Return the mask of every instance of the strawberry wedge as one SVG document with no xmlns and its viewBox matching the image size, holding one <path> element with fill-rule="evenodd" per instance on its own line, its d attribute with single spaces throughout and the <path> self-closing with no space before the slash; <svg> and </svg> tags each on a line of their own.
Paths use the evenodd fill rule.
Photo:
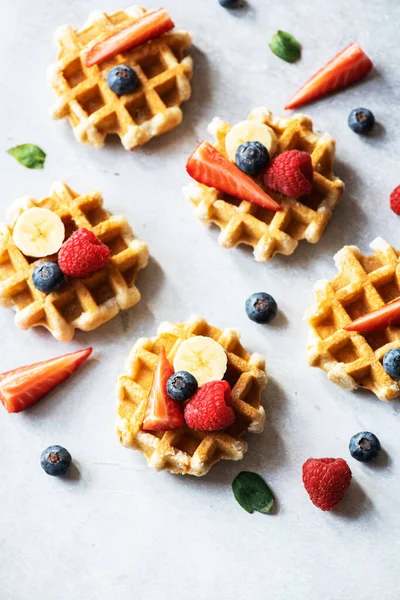
<svg viewBox="0 0 400 600">
<path fill-rule="evenodd" d="M 400 298 L 387 304 L 383 307 L 370 313 L 366 314 L 347 325 L 344 329 L 348 331 L 356 331 L 361 332 L 382 330 L 391 325 L 400 325 Z"/>
<path fill-rule="evenodd" d="M 349 86 L 357 82 L 365 77 L 369 73 L 373 66 L 372 62 L 357 43 L 353 43 L 339 53 L 306 82 L 296 93 L 286 105 L 284 109 L 293 109 L 312 101 Z"/>
<path fill-rule="evenodd" d="M 183 411 L 179 403 L 168 396 L 166 389 L 167 381 L 174 371 L 166 356 L 165 347 L 161 347 L 159 359 L 151 389 L 149 395 L 144 419 L 142 427 L 147 431 L 164 431 L 173 430 L 178 428 L 184 426 L 184 420 Z"/>
<path fill-rule="evenodd" d="M 215 148 L 208 141 L 203 141 L 195 150 L 187 162 L 186 168 L 189 175 L 199 183 L 216 189 L 231 196 L 256 204 L 262 207 L 274 211 L 278 211 L 282 209 L 276 201 L 263 191 L 261 187 L 252 179 L 244 173 L 233 163 L 226 158 Z"/>
<path fill-rule="evenodd" d="M 137 46 L 149 40 L 160 36 L 166 33 L 175 26 L 165 9 L 161 8 L 147 13 L 129 25 L 94 45 L 87 53 L 84 58 L 84 63 L 86 68 L 101 63 L 121 53 L 128 51 Z"/>
<path fill-rule="evenodd" d="M 3 404 L 9 413 L 16 413 L 21 412 L 33 405 L 50 391 L 69 377 L 88 357 L 92 353 L 92 348 L 88 348 L 83 350 L 78 351 L 45 361 L 6 372 L 0 375 L 0 399 Z"/>
</svg>

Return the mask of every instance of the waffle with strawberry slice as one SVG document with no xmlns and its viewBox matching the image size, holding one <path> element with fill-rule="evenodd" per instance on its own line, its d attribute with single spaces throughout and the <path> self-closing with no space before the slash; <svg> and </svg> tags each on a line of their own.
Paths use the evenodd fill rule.
<svg viewBox="0 0 400 600">
<path fill-rule="evenodd" d="M 134 345 L 127 360 L 125 373 L 118 378 L 117 389 L 117 429 L 120 440 L 124 446 L 138 450 L 144 454 L 150 467 L 159 470 L 167 470 L 176 474 L 205 475 L 213 465 L 221 459 L 240 460 L 248 449 L 243 437 L 247 432 L 260 433 L 264 430 L 265 413 L 261 403 L 261 393 L 267 383 L 267 377 L 264 359 L 257 354 L 249 354 L 241 344 L 237 331 L 230 329 L 221 330 L 209 325 L 204 318 L 193 317 L 181 324 L 163 323 L 159 326 L 157 336 L 153 338 L 141 338 Z M 171 375 L 170 366 L 185 341 L 196 336 L 210 338 L 222 346 L 226 354 L 226 370 L 224 378 L 232 390 L 232 407 L 235 414 L 235 422 L 222 431 L 199 431 L 182 424 L 173 401 L 167 398 L 164 381 Z M 158 402 L 163 405 L 159 417 L 154 413 L 154 395 L 157 391 L 159 395 Z M 159 377 L 162 362 L 167 364 Z M 166 415 L 170 424 L 167 431 Z M 149 423 L 149 410 L 153 418 Z M 163 382 L 157 388 L 157 382 Z"/>
<path fill-rule="evenodd" d="M 208 130 L 216 138 L 215 147 L 222 157 L 230 161 L 230 169 L 223 168 L 215 181 L 223 181 L 224 189 L 219 191 L 209 183 L 215 169 L 211 162 L 199 156 L 199 148 L 188 163 L 188 172 L 197 180 L 184 188 L 185 196 L 194 204 L 196 216 L 207 224 L 213 223 L 221 229 L 219 243 L 227 249 L 243 244 L 253 247 L 256 261 L 267 262 L 279 253 L 289 255 L 294 252 L 300 240 L 315 243 L 319 241 L 343 193 L 344 183 L 334 174 L 335 140 L 327 134 L 320 136 L 313 131 L 311 119 L 304 115 L 298 114 L 288 118 L 276 116 L 266 108 L 260 107 L 251 112 L 247 121 L 233 126 L 217 118 L 210 123 Z M 239 125 L 241 129 L 242 143 L 251 140 L 259 141 L 265 144 L 272 158 L 290 150 L 304 151 L 311 155 L 313 170 L 313 189 L 310 195 L 298 199 L 269 190 L 265 193 L 258 184 L 259 180 L 252 179 L 240 172 L 236 178 L 235 184 L 231 184 L 238 170 L 234 163 L 235 157 L 231 139 L 233 130 Z M 257 129 L 260 124 L 265 126 L 259 139 Z M 258 188 L 258 193 L 253 192 L 251 199 L 251 186 Z"/>
<path fill-rule="evenodd" d="M 175 128 L 182 120 L 181 104 L 191 96 L 190 80 L 193 68 L 192 58 L 184 55 L 191 44 L 191 35 L 186 31 L 174 30 L 150 39 L 151 31 L 147 36 L 142 27 L 135 35 L 139 44 L 126 50 L 127 42 L 123 39 L 124 31 L 130 31 L 144 17 L 154 14 L 153 33 L 165 31 L 158 25 L 157 16 L 163 11 L 148 11 L 137 6 L 109 14 L 98 11 L 93 12 L 81 30 L 68 26 L 60 27 L 55 34 L 58 47 L 57 63 L 50 68 L 49 77 L 58 98 L 51 112 L 54 119 L 68 118 L 78 141 L 97 147 L 103 147 L 107 134 L 118 134 L 125 149 L 132 150 L 146 143 L 152 138 Z M 107 86 L 107 73 L 117 65 L 126 65 L 134 70 L 139 80 L 139 87 L 132 93 L 118 96 Z M 151 17 L 145 28 L 151 28 Z M 112 43 L 118 51 L 114 55 Z"/>
<path fill-rule="evenodd" d="M 121 311 L 134 306 L 141 298 L 135 283 L 138 272 L 146 266 L 148 261 L 148 249 L 146 244 L 134 237 L 132 230 L 125 218 L 111 215 L 103 207 L 103 196 L 96 190 L 81 196 L 59 181 L 52 185 L 49 196 L 39 200 L 30 197 L 15 201 L 9 210 L 10 224 L 0 224 L 0 305 L 16 310 L 15 322 L 18 327 L 25 330 L 37 326 L 44 326 L 57 340 L 68 341 L 72 339 L 76 329 L 87 331 L 95 329 L 115 316 Z M 57 253 L 50 256 L 39 254 L 40 258 L 25 255 L 15 241 L 15 229 L 20 217 L 35 208 L 44 209 L 52 213 L 55 221 L 61 223 L 63 239 L 69 240 L 73 234 L 86 229 L 90 235 L 94 234 L 100 243 L 104 243 L 109 249 L 109 259 L 105 265 L 83 278 L 68 277 L 60 288 L 47 294 L 35 287 L 32 276 L 36 267 L 45 261 L 57 262 Z"/>
<path fill-rule="evenodd" d="M 400 267 L 400 253 L 381 238 L 377 238 L 371 244 L 372 254 L 364 255 L 357 246 L 345 246 L 335 255 L 334 260 L 339 273 L 332 281 L 322 280 L 316 284 L 314 304 L 306 314 L 310 329 L 307 347 L 308 362 L 312 366 L 318 367 L 327 372 L 328 379 L 341 387 L 350 390 L 361 388 L 370 390 L 381 400 L 390 401 L 400 396 L 400 381 L 389 376 L 382 364 L 383 357 L 389 350 L 400 347 L 400 326 L 393 324 L 383 329 L 378 317 L 375 327 L 364 327 L 362 331 L 348 329 L 361 329 L 356 327 L 357 320 L 378 311 L 393 301 L 400 298 L 400 287 L 398 275 Z"/>
</svg>

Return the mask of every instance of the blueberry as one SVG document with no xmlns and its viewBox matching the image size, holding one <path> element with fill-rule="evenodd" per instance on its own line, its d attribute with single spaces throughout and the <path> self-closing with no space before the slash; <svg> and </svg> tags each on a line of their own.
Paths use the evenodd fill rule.
<svg viewBox="0 0 400 600">
<path fill-rule="evenodd" d="M 64 275 L 57 263 L 53 262 L 43 262 L 36 266 L 32 274 L 33 285 L 40 291 L 46 293 L 50 293 L 60 288 L 65 281 Z"/>
<path fill-rule="evenodd" d="M 240 170 L 249 175 L 256 175 L 269 164 L 270 158 L 267 148 L 261 143 L 257 141 L 250 141 L 252 142 L 247 142 L 240 145 L 236 153 L 235 161 Z"/>
<path fill-rule="evenodd" d="M 363 134 L 367 133 L 371 131 L 375 123 L 375 118 L 373 114 L 370 110 L 363 108 L 357 108 L 352 110 L 349 116 L 348 120 L 348 124 L 351 129 L 355 132 L 359 134 Z"/>
<path fill-rule="evenodd" d="M 44 450 L 41 456 L 41 465 L 45 472 L 49 475 L 53 476 L 57 476 L 64 475 L 67 471 L 70 465 L 71 461 L 71 456 L 69 452 L 64 448 L 58 445 L 50 446 L 45 450 Z"/>
<path fill-rule="evenodd" d="M 350 453 L 352 457 L 361 462 L 368 462 L 374 460 L 378 455 L 381 449 L 381 446 L 378 438 L 372 432 L 359 432 L 352 437 L 349 444 Z"/>
<path fill-rule="evenodd" d="M 194 376 L 188 372 L 184 371 L 178 371 L 169 378 L 167 382 L 167 392 L 170 397 L 175 400 L 180 401 L 185 401 L 194 395 L 198 387 L 198 383 Z"/>
<path fill-rule="evenodd" d="M 218 0 L 220 5 L 225 8 L 235 8 L 239 6 L 240 0 Z"/>
<path fill-rule="evenodd" d="M 384 355 L 383 360 L 383 365 L 384 369 L 388 375 L 394 378 L 400 378 L 400 348 L 395 348 L 390 350 Z"/>
<path fill-rule="evenodd" d="M 124 65 L 118 65 L 109 70 L 107 77 L 107 85 L 113 92 L 119 96 L 131 93 L 139 86 L 139 80 L 137 74 L 131 67 Z"/>
<path fill-rule="evenodd" d="M 258 323 L 270 323 L 275 317 L 277 313 L 277 305 L 273 297 L 266 293 L 255 293 L 248 297 L 245 304 L 247 314 L 250 319 Z"/>
</svg>

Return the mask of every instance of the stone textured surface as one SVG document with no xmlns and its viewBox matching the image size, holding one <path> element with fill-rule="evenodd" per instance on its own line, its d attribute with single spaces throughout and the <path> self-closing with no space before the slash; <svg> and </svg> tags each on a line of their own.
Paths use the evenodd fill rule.
<svg viewBox="0 0 400 600">
<path fill-rule="evenodd" d="M 70 0 L 66 2 L 20 0 L 6 3 L 0 25 L 1 131 L 1 214 L 16 196 L 46 194 L 52 180 L 63 180 L 82 193 L 99 185 L 109 209 L 130 219 L 138 236 L 150 245 L 151 265 L 138 277 L 143 299 L 138 306 L 91 334 L 79 333 L 74 342 L 63 345 L 41 331 L 22 332 L 15 329 L 11 312 L 1 310 L 1 371 L 92 344 L 96 354 L 74 377 L 25 415 L 0 414 L 0 595 L 3 600 L 141 599 L 270 598 L 282 600 L 334 600 L 362 594 L 364 600 L 393 600 L 397 591 L 399 464 L 399 403 L 383 404 L 367 393 L 350 394 L 329 383 L 323 373 L 307 367 L 305 358 L 306 326 L 301 319 L 311 300 L 314 281 L 336 274 L 331 256 L 346 243 L 359 244 L 363 250 L 378 235 L 399 246 L 399 219 L 388 209 L 388 194 L 399 181 L 398 127 L 400 110 L 395 96 L 400 84 L 397 33 L 400 9 L 393 0 L 327 2 L 322 0 L 267 2 L 251 0 L 242 11 L 227 12 L 214 0 L 168 0 L 164 2 L 177 24 L 195 33 L 193 99 L 184 108 L 186 118 L 180 127 L 131 155 L 114 142 L 101 151 L 77 144 L 67 123 L 51 122 L 46 111 L 55 98 L 46 84 L 46 66 L 54 61 L 53 29 L 64 23 L 81 24 L 92 9 L 116 10 L 119 0 Z M 338 141 L 337 173 L 347 182 L 347 191 L 319 246 L 302 245 L 293 257 L 279 258 L 267 266 L 253 262 L 250 252 L 228 251 L 217 245 L 217 231 L 207 232 L 194 218 L 179 189 L 186 181 L 184 162 L 198 140 L 205 138 L 207 122 L 216 115 L 232 121 L 244 118 L 251 109 L 263 103 L 278 113 L 296 88 L 326 60 L 355 39 L 374 59 L 376 69 L 368 80 L 350 90 L 311 105 L 306 111 L 320 130 L 328 130 Z M 115 380 L 136 337 L 155 333 L 158 322 L 184 320 L 192 313 L 202 314 L 218 327 L 239 326 L 245 347 L 266 356 L 271 381 L 263 398 L 269 421 L 264 435 L 250 439 L 250 449 L 242 463 L 219 464 L 202 480 L 150 473 L 140 455 L 120 447 L 114 431 Z M 340 507 L 330 515 L 314 509 L 301 485 L 301 465 L 308 456 L 342 456 L 349 460 L 355 479 Z M 278 508 L 275 516 L 247 515 L 234 501 L 230 486 L 233 478 L 242 468 L 262 473 L 277 496 Z M 39 464 L 41 450 L 55 442 L 67 446 L 77 464 L 70 478 L 59 480 L 46 477 Z M 378 463 L 368 466 L 354 462 L 346 446 L 352 434 L 365 428 L 376 432 L 385 450 Z M 248 321 L 243 302 L 251 292 L 264 290 L 274 295 L 281 313 L 269 328 Z M 277 28 L 287 30 L 303 43 L 303 57 L 296 65 L 285 64 L 269 51 L 268 41 Z M 40 144 L 48 154 L 44 171 L 27 171 L 4 152 L 6 148 L 25 141 Z M 360 104 L 374 110 L 378 123 L 374 135 L 360 139 L 346 126 L 349 111 Z"/>
</svg>

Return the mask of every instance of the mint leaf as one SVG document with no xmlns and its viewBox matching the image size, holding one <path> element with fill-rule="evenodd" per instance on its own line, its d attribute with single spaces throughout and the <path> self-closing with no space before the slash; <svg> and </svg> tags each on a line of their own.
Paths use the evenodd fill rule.
<svg viewBox="0 0 400 600">
<path fill-rule="evenodd" d="M 30 169 L 43 169 L 46 156 L 45 152 L 40 148 L 33 144 L 22 144 L 7 150 L 7 153 L 14 157 L 21 164 L 26 167 Z"/>
<path fill-rule="evenodd" d="M 243 509 L 252 514 L 255 510 L 262 513 L 270 513 L 275 501 L 272 493 L 268 486 L 265 482 L 258 474 L 244 471 L 237 475 L 232 484 L 232 488 L 234 496 L 237 501 Z"/>
<path fill-rule="evenodd" d="M 276 34 L 272 37 L 270 45 L 269 45 L 272 52 L 282 59 L 288 62 L 292 62 L 296 60 L 300 57 L 301 51 L 301 47 L 298 41 L 290 34 L 286 32 L 278 30 Z"/>
</svg>

